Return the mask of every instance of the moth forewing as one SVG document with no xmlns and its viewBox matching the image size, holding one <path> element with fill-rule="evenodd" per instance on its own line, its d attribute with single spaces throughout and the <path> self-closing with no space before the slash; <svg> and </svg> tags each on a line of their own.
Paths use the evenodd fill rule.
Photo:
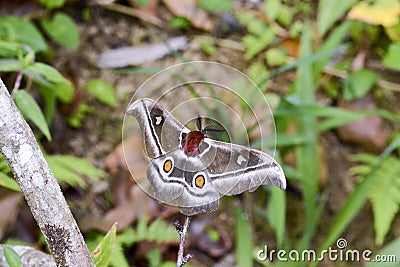
<svg viewBox="0 0 400 267">
<path fill-rule="evenodd" d="M 180 136 L 182 132 L 189 132 L 189 129 L 183 126 L 179 121 L 160 105 L 150 99 L 140 99 L 129 105 L 127 113 L 129 115 L 133 115 L 137 120 L 141 129 L 145 154 L 150 158 L 156 158 L 164 154 L 169 151 L 177 149 L 180 144 Z"/>
</svg>

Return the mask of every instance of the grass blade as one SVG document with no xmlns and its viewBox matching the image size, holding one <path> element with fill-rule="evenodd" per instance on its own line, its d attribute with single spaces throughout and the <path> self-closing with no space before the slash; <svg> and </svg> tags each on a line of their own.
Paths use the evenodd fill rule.
<svg viewBox="0 0 400 267">
<path fill-rule="evenodd" d="M 252 238 L 250 226 L 246 214 L 241 207 L 241 206 L 237 205 L 235 209 L 235 217 L 236 225 L 235 229 L 236 235 L 236 246 L 237 262 L 237 266 L 242 267 L 249 267 L 253 266 L 252 263 L 253 248 L 252 247 Z"/>
<path fill-rule="evenodd" d="M 316 224 L 315 220 L 317 220 L 316 212 L 316 198 L 318 191 L 318 162 L 319 162 L 317 150 L 317 135 L 316 128 L 317 124 L 316 117 L 312 116 L 297 117 L 297 130 L 300 136 L 303 136 L 308 142 L 304 145 L 297 147 L 296 154 L 296 159 L 298 170 L 302 176 L 302 192 L 305 202 L 306 228 L 304 232 L 303 240 L 311 240 Z M 296 93 L 299 98 L 302 105 L 315 105 L 315 85 L 313 77 L 313 71 L 311 62 L 298 67 L 296 83 Z M 301 58 L 308 57 L 312 54 L 312 38 L 309 24 L 303 33 L 301 41 L 300 52 Z M 300 250 L 308 247 L 307 241 L 305 244 L 300 243 L 303 247 L 299 247 Z"/>
</svg>

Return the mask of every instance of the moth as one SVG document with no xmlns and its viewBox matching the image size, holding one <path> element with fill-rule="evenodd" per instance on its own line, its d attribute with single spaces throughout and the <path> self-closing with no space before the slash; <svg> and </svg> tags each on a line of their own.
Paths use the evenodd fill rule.
<svg viewBox="0 0 400 267">
<path fill-rule="evenodd" d="M 198 119 L 197 130 L 190 130 L 181 123 L 163 107 L 150 99 L 138 99 L 128 107 L 128 115 L 133 115 L 139 123 L 142 134 L 144 149 L 146 154 L 151 160 L 147 170 L 147 174 L 152 190 L 152 194 L 158 201 L 179 207 L 181 213 L 188 216 L 209 211 L 213 211 L 218 208 L 219 198 L 224 195 L 236 195 L 248 190 L 253 191 L 261 185 L 274 185 L 285 191 L 286 185 L 286 180 L 281 167 L 272 157 L 265 153 L 255 149 L 251 149 L 245 146 L 218 141 L 207 138 L 207 128 L 201 129 L 201 120 Z"/>
</svg>

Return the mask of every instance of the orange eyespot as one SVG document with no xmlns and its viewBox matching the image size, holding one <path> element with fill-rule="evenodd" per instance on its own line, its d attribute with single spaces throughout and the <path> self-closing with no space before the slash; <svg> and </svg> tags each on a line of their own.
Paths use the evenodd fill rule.
<svg viewBox="0 0 400 267">
<path fill-rule="evenodd" d="M 205 184 L 205 177 L 203 175 L 199 175 L 195 177 L 195 186 L 199 188 L 202 188 Z"/>
<path fill-rule="evenodd" d="M 170 172 L 173 166 L 173 164 L 171 160 L 169 159 L 165 161 L 163 167 L 164 172 L 168 173 L 169 172 Z"/>
</svg>

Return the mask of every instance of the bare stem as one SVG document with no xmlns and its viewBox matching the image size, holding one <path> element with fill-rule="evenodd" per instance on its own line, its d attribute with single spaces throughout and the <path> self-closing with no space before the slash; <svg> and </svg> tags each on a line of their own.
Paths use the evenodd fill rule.
<svg viewBox="0 0 400 267">
<path fill-rule="evenodd" d="M 184 247 L 187 231 L 189 227 L 190 221 L 190 216 L 186 216 L 184 226 L 182 227 L 177 220 L 175 223 L 175 227 L 180 236 L 180 242 L 176 266 L 178 267 L 182 267 L 183 266 L 191 259 L 192 255 L 190 254 L 188 254 L 184 256 Z"/>
</svg>

